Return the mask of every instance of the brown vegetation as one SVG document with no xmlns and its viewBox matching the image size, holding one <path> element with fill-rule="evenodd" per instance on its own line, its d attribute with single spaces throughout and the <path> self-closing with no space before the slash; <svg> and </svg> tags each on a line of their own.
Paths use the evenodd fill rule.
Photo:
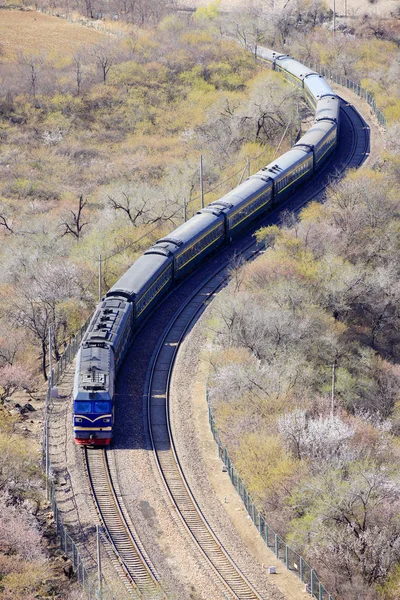
<svg viewBox="0 0 400 600">
<path fill-rule="evenodd" d="M 317 569 L 331 593 L 347 600 L 355 597 L 372 598 L 389 598 L 396 585 L 396 566 L 400 560 L 399 499 L 399 387 L 400 383 L 398 309 L 400 302 L 398 247 L 399 180 L 392 177 L 394 157 L 388 157 L 382 172 L 367 171 L 352 174 L 329 190 L 327 205 L 313 204 L 303 210 L 299 222 L 288 228 L 271 227 L 260 230 L 256 236 L 270 247 L 262 258 L 238 270 L 229 290 L 218 298 L 210 325 L 217 348 L 211 359 L 213 368 L 211 396 L 217 422 L 240 473 L 265 516 Z"/>
</svg>

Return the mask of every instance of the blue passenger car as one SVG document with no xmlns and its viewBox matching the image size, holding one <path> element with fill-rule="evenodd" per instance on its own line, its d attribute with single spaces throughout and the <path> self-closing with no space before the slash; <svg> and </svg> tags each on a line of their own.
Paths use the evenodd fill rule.
<svg viewBox="0 0 400 600">
<path fill-rule="evenodd" d="M 159 252 L 160 249 L 173 255 L 174 261 L 174 279 L 179 279 L 183 277 L 192 270 L 195 266 L 224 241 L 225 232 L 224 217 L 220 214 L 215 214 L 202 209 L 196 215 L 176 229 L 167 237 L 159 240 L 146 254 Z"/>
<path fill-rule="evenodd" d="M 337 124 L 330 121 L 320 121 L 308 130 L 294 147 L 300 149 L 311 150 L 314 155 L 314 170 L 317 170 L 328 156 L 337 142 Z"/>
<path fill-rule="evenodd" d="M 225 215 L 227 237 L 232 238 L 245 228 L 251 221 L 259 216 L 268 209 L 268 206 L 272 204 L 272 191 L 273 187 L 272 180 L 266 175 L 251 177 L 220 199 L 210 204 L 205 210 L 211 210 L 220 209 Z"/>
<path fill-rule="evenodd" d="M 255 176 L 267 176 L 273 181 L 274 191 L 274 204 L 279 204 L 292 193 L 295 188 L 309 178 L 313 172 L 313 155 L 312 151 L 306 148 L 293 148 L 271 163 L 259 171 Z"/>
<path fill-rule="evenodd" d="M 316 110 L 318 101 L 326 96 L 332 97 L 334 93 L 332 89 L 322 76 L 316 73 L 314 73 L 307 76 L 304 80 L 304 90 L 306 99 L 314 110 Z"/>
<path fill-rule="evenodd" d="M 134 305 L 134 316 L 135 328 L 138 323 L 149 311 L 172 284 L 173 278 L 173 256 L 165 248 L 161 247 L 156 250 L 151 249 L 138 259 L 128 270 L 111 288 L 106 295 L 107 298 L 118 297 L 124 298 Z"/>
<path fill-rule="evenodd" d="M 329 120 L 338 124 L 339 123 L 340 105 L 340 99 L 335 95 L 333 96 L 325 96 L 318 100 L 316 108 L 315 117 L 315 121 Z"/>
</svg>

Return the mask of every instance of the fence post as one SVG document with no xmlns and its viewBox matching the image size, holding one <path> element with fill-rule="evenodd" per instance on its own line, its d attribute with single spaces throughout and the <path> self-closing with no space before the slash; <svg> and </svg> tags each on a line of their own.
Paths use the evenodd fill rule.
<svg viewBox="0 0 400 600">
<path fill-rule="evenodd" d="M 277 557 L 278 559 L 279 557 L 279 549 L 278 536 L 275 532 L 275 553 Z"/>
<path fill-rule="evenodd" d="M 299 575 L 301 581 L 304 582 L 303 577 L 303 559 L 300 555 Z"/>
<path fill-rule="evenodd" d="M 314 593 L 315 577 L 315 572 L 312 568 L 311 571 L 311 592 L 314 597 Z"/>
<path fill-rule="evenodd" d="M 289 548 L 287 544 L 285 544 L 285 563 L 287 568 L 289 569 Z"/>
</svg>

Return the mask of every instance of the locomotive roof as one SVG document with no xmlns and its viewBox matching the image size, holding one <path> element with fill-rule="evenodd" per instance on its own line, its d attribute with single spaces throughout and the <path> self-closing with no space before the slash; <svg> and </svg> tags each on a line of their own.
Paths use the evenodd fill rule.
<svg viewBox="0 0 400 600">
<path fill-rule="evenodd" d="M 165 255 L 151 252 L 152 248 L 136 260 L 133 264 L 111 288 L 106 294 L 107 298 L 114 296 L 122 295 L 128 298 L 132 298 L 141 293 L 143 289 L 148 288 L 152 280 L 156 279 L 162 271 L 172 263 L 172 256 Z"/>
<path fill-rule="evenodd" d="M 97 305 L 95 312 L 82 341 L 88 344 L 109 344 L 114 345 L 119 333 L 124 327 L 127 318 L 128 319 L 132 309 L 129 303 L 119 298 L 106 298 Z"/>
<path fill-rule="evenodd" d="M 80 350 L 79 363 L 79 391 L 95 392 L 108 391 L 110 383 L 109 377 L 110 363 L 110 348 L 106 348 L 87 346 L 84 343 Z"/>
</svg>

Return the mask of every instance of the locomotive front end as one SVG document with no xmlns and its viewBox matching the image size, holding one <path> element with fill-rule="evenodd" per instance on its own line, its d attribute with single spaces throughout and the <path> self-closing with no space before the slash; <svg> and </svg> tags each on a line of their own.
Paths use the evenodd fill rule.
<svg viewBox="0 0 400 600">
<path fill-rule="evenodd" d="M 110 346 L 101 347 L 84 344 L 80 349 L 77 359 L 79 366 L 76 371 L 74 389 L 73 418 L 74 440 L 79 445 L 93 445 L 100 446 L 109 445 L 113 436 L 114 413 L 114 371 L 113 364 L 114 358 L 113 351 Z"/>
</svg>

